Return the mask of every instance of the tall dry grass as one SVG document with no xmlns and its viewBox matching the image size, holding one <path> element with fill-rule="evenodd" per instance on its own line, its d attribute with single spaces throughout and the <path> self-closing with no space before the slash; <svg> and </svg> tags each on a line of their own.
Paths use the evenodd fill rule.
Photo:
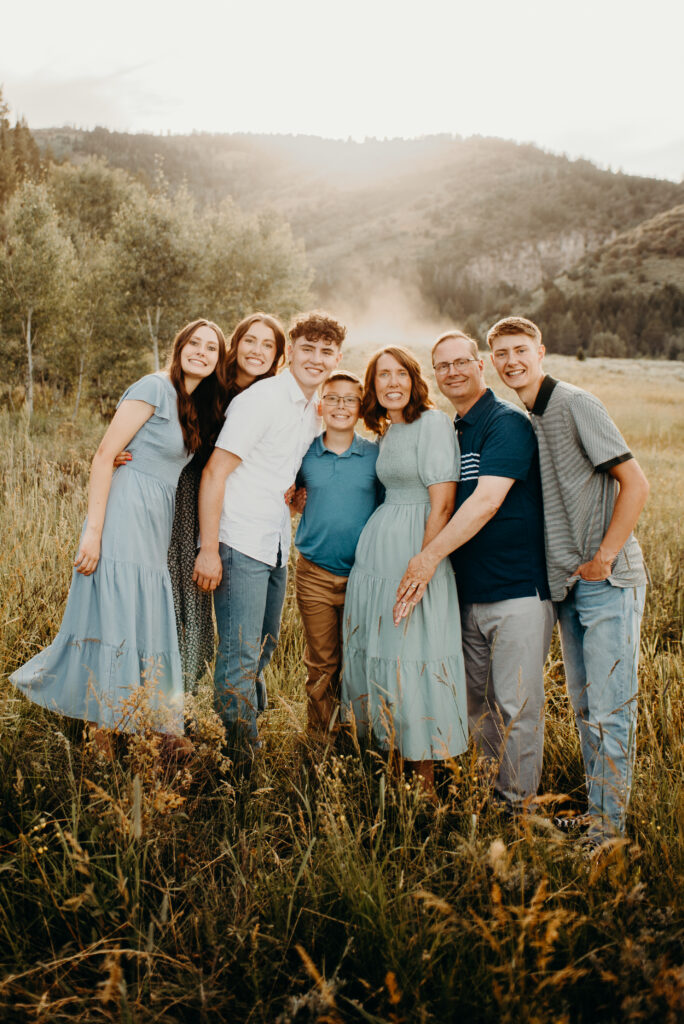
<svg viewBox="0 0 684 1024">
<path fill-rule="evenodd" d="M 316 750 L 304 739 L 302 640 L 289 587 L 282 640 L 268 678 L 272 706 L 263 723 L 264 749 L 249 777 L 223 762 L 204 693 L 199 694 L 197 756 L 182 768 L 162 759 L 151 735 L 120 744 L 115 764 L 102 763 L 75 724 L 34 707 L 3 681 L 0 687 L 0 963 L 0 1016 L 7 1021 L 252 1021 L 256 1022 L 545 1021 L 677 1021 L 684 1010 L 683 922 L 684 810 L 681 506 L 684 430 L 679 411 L 684 383 L 664 363 L 640 377 L 638 370 L 554 360 L 550 372 L 587 384 L 606 400 L 652 481 L 652 497 L 639 532 L 653 579 L 643 629 L 638 755 L 627 839 L 593 861 L 553 831 L 545 817 L 511 823 L 489 806 L 472 751 L 444 767 L 440 784 L 441 808 L 432 815 L 419 792 L 399 781 L 374 749 Z M 59 626 L 85 501 L 88 464 L 102 425 L 86 417 L 74 426 L 54 413 L 31 425 L 2 413 L 0 423 L 5 446 L 0 472 L 0 671 L 3 677 L 52 638 Z M 547 729 L 543 789 L 581 802 L 582 771 L 556 644 L 547 671 Z"/>
</svg>

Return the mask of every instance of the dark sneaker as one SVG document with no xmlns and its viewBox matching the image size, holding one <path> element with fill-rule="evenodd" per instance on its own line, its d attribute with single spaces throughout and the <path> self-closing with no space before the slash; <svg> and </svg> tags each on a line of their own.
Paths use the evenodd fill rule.
<svg viewBox="0 0 684 1024">
<path fill-rule="evenodd" d="M 577 836 L 582 834 L 586 831 L 590 824 L 591 819 L 589 815 L 585 814 L 577 814 L 570 812 L 553 817 L 553 825 L 560 831 L 569 836 Z"/>
</svg>

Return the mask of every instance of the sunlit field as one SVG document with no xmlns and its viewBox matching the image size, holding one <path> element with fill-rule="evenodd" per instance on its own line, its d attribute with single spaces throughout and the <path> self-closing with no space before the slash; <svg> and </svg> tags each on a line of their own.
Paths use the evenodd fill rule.
<svg viewBox="0 0 684 1024">
<path fill-rule="evenodd" d="M 12 690 L 6 676 L 51 640 L 59 627 L 85 504 L 88 468 L 104 423 L 86 411 L 72 424 L 70 410 L 40 398 L 30 428 L 22 414 L 0 410 L 4 447 L 0 473 L 0 778 L 0 1020 L 37 1022 L 341 1022 L 645 1022 L 676 1024 L 684 1013 L 684 786 L 681 521 L 684 460 L 684 363 L 549 358 L 547 371 L 590 389 L 605 401 L 651 482 L 651 496 L 638 531 L 652 579 L 643 626 L 637 766 L 626 837 L 592 858 L 553 829 L 550 819 L 557 806 L 582 810 L 583 772 L 555 638 L 547 666 L 547 728 L 542 791 L 549 796 L 538 814 L 513 822 L 492 807 L 472 750 L 445 765 L 439 776 L 440 808 L 433 810 L 380 753 L 349 741 L 337 750 L 314 748 L 304 736 L 302 640 L 290 580 L 280 645 L 268 676 L 270 708 L 261 721 L 264 745 L 249 774 L 224 760 L 205 685 L 193 702 L 197 754 L 181 767 L 165 759 L 153 734 L 119 741 L 116 763 L 101 762 L 77 723 L 36 708 Z M 365 357 L 353 349 L 345 365 L 361 371 Z"/>
</svg>

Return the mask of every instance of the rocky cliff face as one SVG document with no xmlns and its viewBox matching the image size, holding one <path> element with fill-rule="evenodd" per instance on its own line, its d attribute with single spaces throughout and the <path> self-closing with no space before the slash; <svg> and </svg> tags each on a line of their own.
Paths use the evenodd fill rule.
<svg viewBox="0 0 684 1024">
<path fill-rule="evenodd" d="M 589 253 L 594 251 L 615 236 L 615 232 L 608 236 L 597 233 L 575 230 L 554 237 L 533 242 L 524 242 L 517 246 L 509 246 L 498 252 L 479 256 L 468 262 L 463 272 L 463 277 L 476 284 L 487 285 L 504 282 L 520 290 L 532 290 L 538 287 L 544 279 L 554 278 L 571 268 Z"/>
</svg>

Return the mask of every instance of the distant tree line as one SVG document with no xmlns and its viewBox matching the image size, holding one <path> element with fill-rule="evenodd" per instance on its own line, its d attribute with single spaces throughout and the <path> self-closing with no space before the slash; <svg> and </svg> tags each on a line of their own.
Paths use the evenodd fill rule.
<svg viewBox="0 0 684 1024">
<path fill-rule="evenodd" d="M 309 302 L 310 274 L 301 245 L 294 242 L 288 225 L 273 214 L 245 214 L 229 200 L 200 210 L 184 187 L 172 193 L 159 165 L 150 189 L 100 158 L 90 156 L 77 164 L 34 164 L 8 188 L 0 213 L 0 344 L 5 402 L 24 402 L 32 413 L 38 383 L 72 398 L 75 413 L 85 395 L 97 402 L 103 413 L 110 411 L 124 386 L 140 374 L 161 366 L 174 333 L 186 321 L 202 315 L 216 321 L 230 334 L 236 321 L 248 312 L 261 308 L 288 317 Z"/>
<path fill-rule="evenodd" d="M 535 311 L 535 318 L 543 332 L 550 351 L 566 354 L 582 354 L 590 356 L 640 357 L 684 359 L 684 290 L 671 283 L 654 286 L 647 290 L 636 288 L 633 281 L 624 276 L 616 276 L 593 286 L 565 292 L 553 283 L 546 284 L 543 299 Z"/>
<path fill-rule="evenodd" d="M 483 284 L 456 275 L 452 278 L 435 273 L 427 280 L 423 277 L 424 294 L 431 300 L 438 311 L 481 340 L 495 320 L 506 315 L 519 314 L 530 316 L 540 325 L 548 351 L 566 355 L 684 359 L 684 289 L 671 282 L 640 287 L 634 277 L 624 274 L 589 277 L 573 288 L 562 288 L 550 279 L 535 293 L 520 291 L 507 283 Z"/>
</svg>

